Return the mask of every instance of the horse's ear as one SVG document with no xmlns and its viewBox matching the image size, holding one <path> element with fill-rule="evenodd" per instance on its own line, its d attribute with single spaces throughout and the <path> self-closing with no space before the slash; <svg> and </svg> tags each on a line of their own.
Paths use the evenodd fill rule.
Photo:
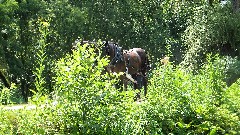
<svg viewBox="0 0 240 135">
<path fill-rule="evenodd" d="M 108 41 L 104 41 L 103 43 L 105 47 L 108 45 Z"/>
</svg>

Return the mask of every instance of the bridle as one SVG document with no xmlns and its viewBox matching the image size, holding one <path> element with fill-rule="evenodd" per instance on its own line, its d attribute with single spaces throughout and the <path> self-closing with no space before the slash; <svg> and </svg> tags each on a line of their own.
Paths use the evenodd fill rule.
<svg viewBox="0 0 240 135">
<path fill-rule="evenodd" d="M 117 66 L 115 65 L 122 62 L 124 62 L 126 68 L 125 75 L 128 79 L 135 83 L 137 83 L 137 81 L 133 79 L 131 75 L 128 72 L 128 67 L 123 55 L 122 48 L 118 46 L 118 45 L 114 43 L 110 45 L 110 43 L 109 45 L 107 41 L 105 44 L 106 45 L 107 43 L 108 47 L 109 48 L 105 48 L 107 53 L 108 53 L 109 57 L 110 55 L 110 53 L 111 49 L 112 49 L 114 56 L 107 67 L 111 72 L 111 67 Z"/>
<path fill-rule="evenodd" d="M 114 55 L 114 56 L 111 60 L 109 64 L 109 66 L 115 66 L 115 65 L 124 61 L 124 58 L 122 52 L 122 48 L 118 46 L 118 45 L 114 43 L 110 44 L 108 42 L 104 43 L 108 45 L 108 48 L 106 48 L 106 51 L 110 57 L 110 51 L 112 51 Z"/>
</svg>

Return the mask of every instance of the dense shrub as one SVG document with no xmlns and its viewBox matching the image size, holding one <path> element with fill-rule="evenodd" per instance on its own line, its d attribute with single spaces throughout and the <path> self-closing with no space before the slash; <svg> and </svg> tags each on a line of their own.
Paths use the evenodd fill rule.
<svg viewBox="0 0 240 135">
<path fill-rule="evenodd" d="M 56 70 L 55 87 L 54 94 L 56 97 L 57 104 L 54 108 L 58 113 L 55 114 L 56 121 L 55 122 L 57 130 L 60 133 L 66 134 L 67 133 L 90 134 L 107 134 L 120 133 L 125 130 L 124 126 L 126 126 L 124 121 L 128 121 L 129 117 L 124 117 L 131 112 L 131 104 L 128 103 L 133 101 L 133 93 L 119 93 L 117 89 L 114 86 L 115 81 L 114 77 L 110 78 L 109 74 L 104 72 L 104 68 L 108 63 L 107 58 L 101 58 L 101 48 L 100 42 L 98 47 L 87 44 L 82 46 L 78 44 L 78 49 L 73 51 L 73 55 L 68 55 L 64 58 L 59 60 L 57 64 Z"/>
<path fill-rule="evenodd" d="M 227 89 L 226 90 L 224 94 L 226 95 L 223 100 L 225 101 L 223 101 L 226 106 L 231 112 L 236 113 L 237 116 L 240 117 L 240 112 L 239 107 L 240 109 L 240 104 L 239 104 L 240 102 L 238 97 L 240 96 L 239 94 L 240 94 L 239 90 L 240 86 L 240 79 L 239 79 L 234 83 Z"/>
<path fill-rule="evenodd" d="M 0 52 L 1 70 L 6 75 L 7 81 L 12 82 L 12 87 L 7 88 L 0 83 L 0 104 L 8 104 L 26 101 L 31 95 L 31 102 L 37 105 L 36 109 L 7 110 L 4 106 L 0 105 L 0 134 L 128 134 L 239 134 L 240 129 L 239 82 L 240 73 L 239 69 L 240 19 L 238 12 L 233 13 L 229 2 L 223 6 L 216 1 L 196 1 L 198 2 L 169 0 L 163 1 L 149 0 L 148 2 L 131 0 L 125 1 L 107 1 L 97 0 L 93 1 L 55 0 L 2 0 L 0 4 L 0 32 Z M 88 39 L 109 39 L 119 40 L 120 45 L 125 48 L 140 47 L 146 49 L 155 60 L 162 55 L 173 55 L 172 59 L 180 62 L 182 53 L 185 53 L 183 67 L 171 64 L 161 65 L 159 61 L 153 66 L 157 67 L 150 72 L 147 98 L 139 102 L 133 102 L 135 92 L 130 88 L 126 91 L 120 92 L 114 86 L 117 76 L 110 75 L 104 72 L 104 66 L 108 65 L 108 60 L 100 56 L 101 43 L 97 48 L 91 45 L 78 46 L 77 50 L 71 50 L 71 43 L 79 36 Z M 209 53 L 221 55 L 219 57 L 213 57 Z"/>
<path fill-rule="evenodd" d="M 0 105 L 15 104 L 19 104 L 24 102 L 23 98 L 19 92 L 19 89 L 13 82 L 10 87 L 10 88 L 5 87 L 0 85 L 1 88 L 2 86 L 0 93 Z"/>
<path fill-rule="evenodd" d="M 210 134 L 214 133 L 225 134 L 237 134 L 239 130 L 239 116 L 232 112 L 228 109 L 224 107 L 223 103 L 223 99 L 228 95 L 225 92 L 226 86 L 222 79 L 223 75 L 218 66 L 209 61 L 200 71 L 196 76 L 194 74 L 183 69 L 182 67 L 169 65 L 161 66 L 159 63 L 157 68 L 153 71 L 153 77 L 152 75 L 147 105 L 146 109 L 149 121 L 149 125 L 153 126 L 156 132 L 160 133 L 162 132 L 166 134 L 170 133 L 179 134 L 189 134 L 187 133 L 196 134 Z M 225 103 L 229 105 L 233 103 L 225 102 Z M 232 96 L 236 98 L 235 94 Z"/>
<path fill-rule="evenodd" d="M 116 82 L 115 77 L 103 72 L 105 65 L 109 63 L 106 58 L 101 58 L 94 48 L 89 45 L 78 46 L 77 50 L 73 50 L 73 55 L 68 55 L 64 58 L 58 61 L 56 67 L 55 87 L 54 88 L 53 99 L 50 100 L 48 96 L 42 96 L 38 99 L 41 105 L 31 111 L 26 109 L 13 111 L 4 109 L 0 111 L 1 116 L 0 133 L 5 134 L 17 133 L 22 134 L 82 134 L 239 134 L 240 129 L 239 116 L 239 81 L 228 88 L 222 80 L 223 76 L 221 68 L 221 64 L 216 64 L 212 59 L 216 59 L 219 57 L 209 57 L 207 62 L 198 73 L 193 73 L 186 70 L 180 66 L 175 66 L 170 64 L 161 65 L 160 61 L 150 75 L 150 83 L 148 87 L 149 91 L 147 97 L 140 102 L 134 102 L 133 99 L 135 92 L 131 90 L 120 92 L 112 85 Z"/>
<path fill-rule="evenodd" d="M 64 58 L 59 60 L 56 67 L 55 90 L 53 94 L 54 99 L 52 102 L 48 97 L 43 95 L 42 91 L 37 91 L 36 95 L 33 99 L 34 103 L 40 102 L 36 105 L 43 106 L 45 108 L 39 107 L 34 111 L 20 110 L 17 116 L 10 118 L 10 116 L 18 112 L 13 112 L 6 114 L 10 111 L 5 110 L 1 111 L 2 115 L 3 122 L 1 124 L 2 129 L 1 134 L 11 133 L 30 134 L 37 133 L 41 134 L 54 133 L 58 133 L 65 134 L 69 133 L 88 134 L 104 134 L 121 133 L 121 132 L 134 129 L 128 129 L 128 123 L 123 123 L 132 117 L 124 117 L 131 112 L 131 104 L 127 104 L 133 101 L 134 93 L 130 91 L 121 93 L 114 87 L 115 77 L 103 72 L 104 68 L 108 62 L 106 58 L 100 58 L 100 53 L 95 53 L 97 50 L 90 45 L 79 46 L 78 50 L 73 50 L 73 55 L 68 55 Z M 45 87 L 40 85 L 37 87 L 41 87 Z M 41 77 L 37 79 L 41 79 Z"/>
<path fill-rule="evenodd" d="M 240 37 L 239 33 L 240 27 L 239 23 L 240 18 L 239 14 L 233 14 L 229 4 L 224 5 L 215 5 L 215 7 L 207 6 L 209 5 L 204 5 L 196 7 L 193 15 L 188 21 L 189 25 L 186 29 L 182 37 L 183 42 L 187 49 L 184 59 L 183 64 L 192 69 L 198 69 L 204 61 L 206 57 L 206 54 L 211 52 L 215 54 L 219 53 L 220 55 L 239 56 L 239 43 L 240 45 L 239 37 Z"/>
<path fill-rule="evenodd" d="M 89 128 L 89 124 L 95 125 L 93 117 L 95 116 L 94 113 L 96 109 L 96 105 L 101 105 L 101 100 L 105 99 L 105 95 L 107 91 L 111 85 L 106 83 L 106 88 L 104 88 L 105 83 L 104 82 L 104 76 L 101 74 L 103 70 L 103 66 L 106 65 L 107 61 L 97 61 L 96 66 L 94 63 L 97 59 L 98 56 L 96 54 L 92 55 L 88 52 L 92 52 L 95 50 L 93 48 L 87 48 L 87 45 L 82 46 L 78 45 L 79 49 L 78 51 L 73 51 L 73 55 L 60 60 L 57 65 L 56 72 L 57 74 L 55 91 L 57 95 L 58 99 L 58 108 L 61 113 L 59 117 L 62 123 L 58 123 L 60 127 L 58 128 L 65 129 L 59 132 L 64 132 L 64 130 L 68 130 L 68 132 L 80 132 L 87 133 Z M 94 125 L 92 130 L 96 130 Z M 90 51 L 87 51 L 87 49 L 90 49 Z M 99 118 L 95 118 L 96 120 Z"/>
</svg>

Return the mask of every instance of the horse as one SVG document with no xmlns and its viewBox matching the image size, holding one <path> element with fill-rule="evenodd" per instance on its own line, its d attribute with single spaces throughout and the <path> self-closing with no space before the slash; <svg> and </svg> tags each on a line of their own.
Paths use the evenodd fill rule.
<svg viewBox="0 0 240 135">
<path fill-rule="evenodd" d="M 144 87 L 144 96 L 146 96 L 147 92 L 147 83 L 148 81 L 147 76 L 147 72 L 150 68 L 149 59 L 147 54 L 145 50 L 140 48 L 133 48 L 129 50 L 123 50 L 117 43 L 109 41 L 103 41 L 103 44 L 99 46 L 96 41 L 86 41 L 78 39 L 72 44 L 72 49 L 76 49 L 78 43 L 80 43 L 80 45 L 87 44 L 93 45 L 96 49 L 101 49 L 102 55 L 101 53 L 101 57 L 108 56 L 110 61 L 109 65 L 105 68 L 104 72 L 114 73 L 112 72 L 118 73 L 122 72 L 125 74 L 121 75 L 120 74 L 120 79 L 121 85 L 123 85 L 125 90 L 126 88 L 127 90 L 127 84 L 129 80 L 133 83 L 134 89 L 141 89 L 143 85 Z M 136 98 L 140 98 L 140 94 L 138 93 Z"/>
<path fill-rule="evenodd" d="M 127 83 L 129 80 L 133 82 L 134 88 L 135 89 L 141 89 L 143 85 L 144 87 L 144 96 L 146 96 L 147 92 L 147 83 L 148 81 L 147 76 L 147 72 L 150 68 L 149 59 L 147 54 L 145 50 L 141 48 L 133 48 L 129 50 L 123 50 L 117 43 L 111 42 L 106 41 L 104 44 L 105 51 L 109 57 L 110 61 L 109 65 L 107 67 L 107 71 L 110 72 L 114 72 L 118 73 L 122 72 L 125 74 L 120 76 L 121 83 L 124 85 L 124 89 L 128 88 L 127 87 Z M 140 93 L 138 93 L 136 97 L 140 99 Z"/>
</svg>

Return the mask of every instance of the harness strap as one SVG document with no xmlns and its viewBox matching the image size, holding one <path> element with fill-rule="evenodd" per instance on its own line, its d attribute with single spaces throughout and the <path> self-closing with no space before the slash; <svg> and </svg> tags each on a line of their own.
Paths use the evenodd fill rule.
<svg viewBox="0 0 240 135">
<path fill-rule="evenodd" d="M 110 65 L 114 65 L 123 61 L 124 61 L 124 60 L 123 56 L 121 52 L 121 48 L 116 45 L 114 48 L 115 55 L 113 59 L 111 60 Z"/>
<path fill-rule="evenodd" d="M 127 56 L 128 64 L 126 65 L 130 67 L 131 63 L 130 65 L 130 56 L 128 52 L 127 54 L 128 58 Z"/>
<path fill-rule="evenodd" d="M 121 52 L 121 48 L 117 46 L 115 48 L 115 54 L 116 52 L 115 56 L 118 61 L 123 61 L 123 56 Z"/>
</svg>

